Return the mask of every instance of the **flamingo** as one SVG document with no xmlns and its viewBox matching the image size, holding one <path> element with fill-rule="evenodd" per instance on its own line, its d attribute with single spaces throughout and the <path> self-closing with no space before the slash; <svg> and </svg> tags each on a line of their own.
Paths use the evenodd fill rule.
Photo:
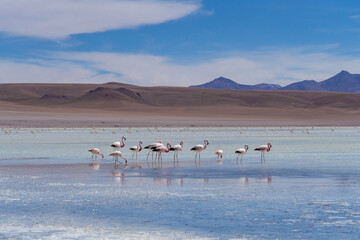
<svg viewBox="0 0 360 240">
<path fill-rule="evenodd" d="M 169 141 L 167 144 L 167 147 L 164 146 L 164 145 L 157 147 L 153 147 L 152 150 L 153 151 L 158 153 L 158 160 L 160 160 L 161 159 L 162 161 L 162 153 L 166 153 L 170 151 L 170 150 L 171 145 Z"/>
<path fill-rule="evenodd" d="M 152 143 L 144 147 L 144 149 L 149 149 L 149 152 L 147 156 L 147 161 L 149 157 L 149 155 L 152 151 L 153 154 L 152 148 L 156 147 L 165 146 L 163 145 L 161 140 L 159 140 L 155 143 Z M 153 156 L 152 157 L 153 159 Z"/>
<path fill-rule="evenodd" d="M 113 142 L 111 146 L 113 148 L 115 149 L 113 150 L 119 150 L 119 149 L 124 147 L 125 145 L 125 143 L 126 139 L 123 135 L 121 143 L 119 142 Z"/>
<path fill-rule="evenodd" d="M 194 151 L 196 151 L 195 158 L 195 162 L 196 160 L 196 158 L 199 153 L 199 162 L 200 160 L 200 152 L 206 149 L 207 145 L 209 145 L 209 141 L 208 140 L 204 140 L 204 145 L 196 145 L 192 148 L 189 150 Z"/>
<path fill-rule="evenodd" d="M 237 164 L 238 162 L 239 157 L 241 154 L 241 162 L 242 164 L 242 159 L 244 154 L 246 154 L 246 153 L 249 148 L 247 144 L 243 147 L 245 148 L 240 148 L 235 151 L 235 152 L 238 156 L 237 157 Z"/>
<path fill-rule="evenodd" d="M 87 151 L 92 153 L 92 158 L 94 158 L 94 155 L 96 159 L 98 155 L 99 155 L 103 156 L 101 157 L 104 158 L 104 155 L 99 152 L 101 151 L 97 148 L 94 148 L 90 149 Z"/>
<path fill-rule="evenodd" d="M 179 145 L 175 145 L 171 147 L 170 146 L 170 151 L 174 151 L 174 160 L 175 162 L 175 158 L 176 156 L 178 162 L 178 152 L 183 150 L 183 147 L 184 141 L 181 141 Z"/>
<path fill-rule="evenodd" d="M 265 151 L 269 152 L 272 146 L 271 143 L 266 144 L 268 145 L 262 145 L 254 149 L 256 151 L 261 151 L 261 162 L 265 162 Z"/>
<path fill-rule="evenodd" d="M 217 155 L 217 159 L 222 159 L 223 157 L 223 150 L 216 150 L 215 153 Z"/>
<path fill-rule="evenodd" d="M 109 156 L 113 156 L 113 157 L 115 161 L 115 163 L 117 162 L 119 157 L 125 160 L 125 163 L 129 162 L 128 161 L 127 159 L 123 157 L 121 151 L 115 151 L 111 153 L 110 152 Z"/>
<path fill-rule="evenodd" d="M 132 160 L 134 157 L 135 152 L 136 154 L 136 161 L 137 159 L 137 153 L 141 151 L 142 149 L 142 144 L 141 146 L 142 142 L 143 141 L 139 141 L 139 146 L 134 146 L 130 148 L 129 148 L 132 152 L 133 150 Z"/>
</svg>

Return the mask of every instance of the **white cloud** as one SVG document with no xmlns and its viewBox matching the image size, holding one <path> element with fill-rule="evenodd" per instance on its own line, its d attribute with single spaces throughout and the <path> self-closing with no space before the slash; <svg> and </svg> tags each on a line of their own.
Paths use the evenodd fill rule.
<svg viewBox="0 0 360 240">
<path fill-rule="evenodd" d="M 113 74 L 99 74 L 93 70 L 87 69 L 80 65 L 70 63 L 70 62 L 47 61 L 37 60 L 28 60 L 24 62 L 16 62 L 9 60 L 0 60 L 0 83 L 26 83 L 30 82 L 37 83 L 78 83 L 101 82 L 115 81 L 119 79 Z"/>
<path fill-rule="evenodd" d="M 189 65 L 177 64 L 172 59 L 161 56 L 134 54 L 106 53 L 98 52 L 66 52 L 47 55 L 47 60 L 32 59 L 19 63 L 9 60 L 0 62 L 1 82 L 75 82 L 102 83 L 112 81 L 116 81 L 145 86 L 163 85 L 172 86 L 187 86 L 206 82 L 220 76 L 226 77 L 243 84 L 253 84 L 265 82 L 286 85 L 293 82 L 307 79 L 322 80 L 326 79 L 342 70 L 347 70 L 354 73 L 360 73 L 360 59 L 355 57 L 337 56 L 322 52 L 311 52 L 307 48 L 305 52 L 300 49 L 285 49 L 283 50 L 271 50 L 260 52 L 249 52 L 237 53 L 231 56 L 224 56 Z"/>
<path fill-rule="evenodd" d="M 200 63 L 189 65 L 176 64 L 172 59 L 160 56 L 146 55 L 124 54 L 92 52 L 88 53 L 77 53 L 71 52 L 67 53 L 57 54 L 56 57 L 65 60 L 74 60 L 87 62 L 93 71 L 104 70 L 121 74 L 119 81 L 140 85 L 166 85 L 185 86 L 203 83 L 220 76 L 224 76 L 243 84 L 253 84 L 265 82 L 286 85 L 296 81 L 311 79 L 320 81 L 328 78 L 343 69 L 356 73 L 360 72 L 360 59 L 353 57 L 337 56 L 321 52 L 309 52 L 309 48 L 304 52 L 300 49 L 288 49 L 284 50 L 275 50 L 259 52 L 248 52 L 238 53 L 232 56 L 226 56 L 208 60 Z"/>
<path fill-rule="evenodd" d="M 0 31 L 12 35 L 25 36 L 55 39 L 64 38 L 72 34 L 97 32 L 115 29 L 132 28 L 143 25 L 150 24 L 157 24 L 181 18 L 199 9 L 200 5 L 195 2 L 186 2 L 155 0 L 51 0 L 0 0 Z"/>
</svg>

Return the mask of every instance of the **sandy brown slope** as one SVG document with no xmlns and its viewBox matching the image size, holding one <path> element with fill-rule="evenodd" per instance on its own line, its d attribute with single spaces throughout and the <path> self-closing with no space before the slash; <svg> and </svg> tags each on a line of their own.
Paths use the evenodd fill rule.
<svg viewBox="0 0 360 240">
<path fill-rule="evenodd" d="M 221 125 L 225 126 L 256 125 L 358 125 L 360 121 L 360 94 L 344 93 L 288 91 L 250 91 L 205 89 L 178 87 L 142 87 L 118 83 L 101 84 L 0 84 L 0 126 L 91 126 L 95 125 L 108 126 L 160 126 L 164 125 L 177 126 Z"/>
</svg>

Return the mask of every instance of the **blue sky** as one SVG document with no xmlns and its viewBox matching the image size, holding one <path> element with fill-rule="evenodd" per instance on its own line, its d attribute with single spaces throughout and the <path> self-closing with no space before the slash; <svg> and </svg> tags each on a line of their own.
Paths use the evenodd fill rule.
<svg viewBox="0 0 360 240">
<path fill-rule="evenodd" d="M 164 85 L 185 86 L 206 82 L 222 75 L 244 84 L 254 84 L 264 82 L 286 85 L 296 81 L 307 79 L 323 80 L 344 69 L 354 73 L 360 73 L 360 1 L 320 0 L 316 1 L 304 0 L 201 0 L 176 1 L 144 0 L 61 0 L 0 0 L 0 83 L 25 82 L 62 82 L 101 83 L 111 81 L 116 81 L 145 86 Z"/>
</svg>

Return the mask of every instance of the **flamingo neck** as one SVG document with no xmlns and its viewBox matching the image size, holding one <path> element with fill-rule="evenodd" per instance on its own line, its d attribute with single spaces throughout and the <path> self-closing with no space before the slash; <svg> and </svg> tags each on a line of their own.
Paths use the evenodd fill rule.
<svg viewBox="0 0 360 240">
<path fill-rule="evenodd" d="M 139 143 L 139 151 L 143 150 L 142 149 L 142 146 L 140 141 Z"/>
<path fill-rule="evenodd" d="M 269 152 L 271 148 L 271 144 L 269 143 L 268 142 L 267 149 L 266 148 L 267 152 Z"/>
<path fill-rule="evenodd" d="M 122 142 L 121 147 L 122 149 L 125 145 L 124 139 L 126 138 L 122 137 Z"/>
<path fill-rule="evenodd" d="M 167 147 L 167 149 L 165 151 L 167 154 L 170 150 L 170 146 L 171 146 L 168 142 Z"/>
</svg>

